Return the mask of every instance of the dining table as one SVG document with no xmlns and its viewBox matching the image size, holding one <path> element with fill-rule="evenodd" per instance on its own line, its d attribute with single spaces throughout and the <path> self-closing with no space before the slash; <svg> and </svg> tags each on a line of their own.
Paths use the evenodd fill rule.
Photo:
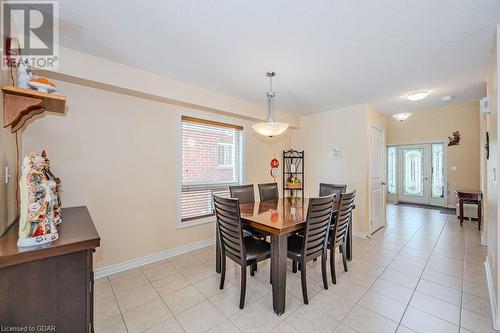
<svg viewBox="0 0 500 333">
<path fill-rule="evenodd" d="M 273 308 L 275 313 L 279 315 L 283 314 L 285 310 L 286 292 L 287 256 L 287 237 L 304 229 L 306 222 L 309 199 L 300 197 L 286 197 L 275 200 L 240 204 L 240 211 L 242 224 L 250 227 L 269 235 L 271 239 L 271 275 Z M 352 260 L 352 222 L 349 223 L 346 245 L 347 249 L 346 253 L 348 260 Z M 220 243 L 218 235 L 216 235 L 216 272 L 221 273 L 221 260 Z M 338 212 L 338 203 L 334 208 L 334 213 Z"/>
</svg>

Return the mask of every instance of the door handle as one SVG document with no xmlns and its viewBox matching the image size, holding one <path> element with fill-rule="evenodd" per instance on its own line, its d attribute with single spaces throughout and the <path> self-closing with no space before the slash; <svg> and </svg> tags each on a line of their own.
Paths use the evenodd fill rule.
<svg viewBox="0 0 500 333">
<path fill-rule="evenodd" d="M 381 182 L 381 185 L 384 186 L 387 184 L 385 182 Z"/>
</svg>

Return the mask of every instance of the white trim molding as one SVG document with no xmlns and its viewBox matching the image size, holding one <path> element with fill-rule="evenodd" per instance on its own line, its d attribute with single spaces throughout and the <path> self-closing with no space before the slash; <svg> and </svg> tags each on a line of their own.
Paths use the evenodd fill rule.
<svg viewBox="0 0 500 333">
<path fill-rule="evenodd" d="M 492 319 L 493 328 L 497 330 L 500 330 L 500 316 L 496 315 L 497 302 L 494 289 L 493 278 L 488 259 L 487 257 L 485 262 L 484 262 L 486 273 L 488 289 L 491 309 Z"/>
<path fill-rule="evenodd" d="M 371 239 L 371 236 L 367 233 L 360 232 L 356 231 L 353 230 L 352 232 L 352 236 L 354 237 L 367 239 Z"/>
<path fill-rule="evenodd" d="M 480 244 L 483 246 L 488 246 L 487 240 L 484 237 L 484 233 L 482 228 L 480 231 Z"/>
<path fill-rule="evenodd" d="M 156 253 L 122 262 L 117 264 L 112 265 L 101 268 L 95 270 L 95 275 L 94 275 L 96 279 L 104 277 L 130 269 L 138 267 L 165 259 L 182 254 L 186 253 L 209 246 L 215 244 L 215 238 L 210 238 L 208 239 L 184 245 L 171 249 L 166 250 Z"/>
</svg>

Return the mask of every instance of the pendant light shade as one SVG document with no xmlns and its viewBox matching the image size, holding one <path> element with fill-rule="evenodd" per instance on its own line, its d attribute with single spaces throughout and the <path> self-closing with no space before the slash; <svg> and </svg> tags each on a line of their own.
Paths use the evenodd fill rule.
<svg viewBox="0 0 500 333">
<path fill-rule="evenodd" d="M 255 124 L 252 127 L 255 131 L 261 135 L 265 136 L 272 137 L 279 135 L 286 131 L 289 126 L 289 124 L 281 122 L 271 121 L 272 122 L 267 122 Z"/>
<path fill-rule="evenodd" d="M 289 126 L 289 124 L 282 122 L 278 122 L 274 120 L 274 105 L 275 93 L 272 89 L 272 78 L 276 75 L 275 72 L 269 72 L 265 75 L 270 78 L 270 88 L 267 94 L 267 101 L 268 113 L 266 122 L 254 124 L 252 127 L 258 134 L 269 137 L 273 137 L 281 134 L 286 131 Z"/>
<path fill-rule="evenodd" d="M 392 117 L 397 120 L 401 122 L 402 122 L 409 118 L 412 114 L 413 113 L 396 113 L 398 114 L 393 114 Z"/>
</svg>

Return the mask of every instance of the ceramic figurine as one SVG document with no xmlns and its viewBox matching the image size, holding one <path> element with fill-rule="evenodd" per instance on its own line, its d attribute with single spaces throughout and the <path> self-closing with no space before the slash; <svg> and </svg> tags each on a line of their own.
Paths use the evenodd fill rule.
<svg viewBox="0 0 500 333">
<path fill-rule="evenodd" d="M 28 64 L 21 60 L 18 65 L 17 74 L 17 86 L 21 88 L 28 89 L 31 87 L 27 84 L 32 78 L 32 76 Z"/>
<path fill-rule="evenodd" d="M 19 233 L 18 246 L 30 246 L 42 244 L 50 242 L 58 238 L 58 232 L 56 226 L 61 223 L 60 200 L 59 194 L 60 190 L 60 180 L 54 176 L 50 170 L 50 164 L 44 150 L 41 154 L 31 153 L 24 158 L 20 183 L 20 197 L 21 201 L 20 210 Z"/>
</svg>

